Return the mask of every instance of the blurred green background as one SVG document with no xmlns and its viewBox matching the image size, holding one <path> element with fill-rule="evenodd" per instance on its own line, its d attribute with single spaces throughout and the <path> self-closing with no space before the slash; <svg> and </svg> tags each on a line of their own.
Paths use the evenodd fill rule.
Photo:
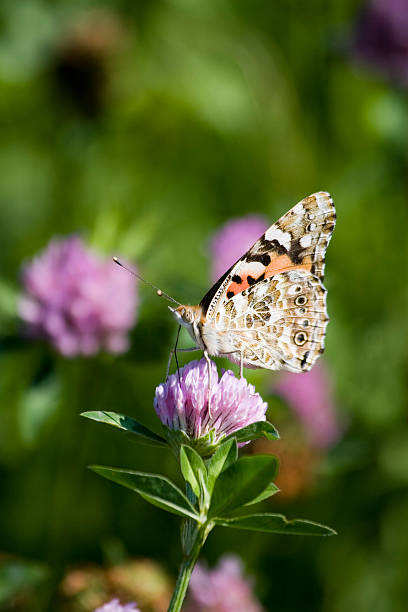
<svg viewBox="0 0 408 612">
<path fill-rule="evenodd" d="M 165 305 L 148 288 L 140 287 L 141 305 L 128 354 L 66 360 L 41 343 L 22 341 L 16 313 L 20 266 L 57 235 L 80 234 L 89 246 L 109 256 L 117 252 L 136 262 L 143 275 L 185 303 L 197 303 L 210 285 L 210 237 L 228 218 L 260 212 L 273 221 L 303 197 L 320 189 L 332 192 L 339 219 L 327 256 L 326 281 L 330 317 L 325 358 L 334 380 L 336 403 L 345 429 L 342 439 L 313 465 L 313 482 L 296 495 L 271 498 L 273 510 L 334 526 L 340 535 L 326 540 L 257 535 L 227 530 L 213 531 L 203 553 L 212 565 L 224 551 L 239 553 L 255 579 L 257 593 L 266 610 L 406 612 L 408 597 L 408 493 L 407 348 L 408 106 L 406 92 L 358 64 L 353 53 L 353 38 L 361 4 L 347 0 L 280 1 L 254 0 L 156 0 L 78 1 L 2 0 L 0 7 L 0 242 L 1 246 L 0 309 L 0 610 L 83 610 L 64 603 L 59 584 L 70 568 L 90 564 L 109 566 L 130 557 L 155 559 L 174 580 L 180 558 L 178 520 L 85 469 L 92 462 L 163 473 L 177 480 L 177 464 L 169 453 L 135 445 L 110 430 L 79 418 L 81 410 L 114 410 L 131 415 L 158 431 L 159 425 L 153 409 L 154 387 L 164 379 L 168 352 L 177 331 Z M 270 405 L 269 418 L 290 441 L 291 419 L 272 393 L 274 376 L 264 372 L 247 373 Z"/>
</svg>

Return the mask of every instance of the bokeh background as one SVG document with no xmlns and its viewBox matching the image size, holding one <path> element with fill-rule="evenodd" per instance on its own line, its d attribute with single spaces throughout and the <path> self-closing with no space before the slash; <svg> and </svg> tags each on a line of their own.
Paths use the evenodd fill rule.
<svg viewBox="0 0 408 612">
<path fill-rule="evenodd" d="M 118 253 L 136 265 L 143 275 L 183 302 L 198 303 L 212 281 L 213 237 L 230 219 L 258 213 L 272 222 L 308 193 L 323 189 L 333 193 L 339 219 L 327 256 L 326 281 L 330 316 L 323 372 L 330 389 L 310 410 L 335 409 L 338 435 L 325 444 L 313 444 L 307 433 L 307 415 L 300 416 L 283 391 L 285 378 L 267 372 L 251 371 L 246 374 L 270 405 L 268 416 L 279 428 L 283 442 L 251 445 L 244 452 L 277 452 L 281 458 L 280 493 L 263 505 L 269 510 L 319 521 L 337 529 L 339 536 L 327 539 L 259 535 L 219 529 L 211 534 L 203 554 L 211 567 L 225 551 L 241 556 L 265 610 L 401 612 L 408 608 L 408 529 L 407 315 L 408 139 L 408 3 L 403 1 L 312 0 L 308 2 L 253 0 L 164 0 L 136 1 L 2 0 L 0 7 L 0 270 L 0 611 L 88 611 L 97 593 L 121 594 L 145 604 L 147 610 L 165 610 L 180 558 L 178 520 L 87 470 L 87 464 L 99 463 L 163 473 L 178 481 L 177 463 L 169 453 L 134 444 L 112 430 L 78 417 L 82 410 L 114 410 L 131 415 L 159 432 L 160 425 L 153 409 L 154 388 L 164 379 L 168 353 L 177 331 L 165 304 L 147 287 L 138 285 L 139 307 L 128 351 L 66 358 L 46 342 L 28 338 L 18 314 L 22 265 L 47 246 L 51 238 L 78 235 L 86 247 L 107 257 Z"/>
</svg>

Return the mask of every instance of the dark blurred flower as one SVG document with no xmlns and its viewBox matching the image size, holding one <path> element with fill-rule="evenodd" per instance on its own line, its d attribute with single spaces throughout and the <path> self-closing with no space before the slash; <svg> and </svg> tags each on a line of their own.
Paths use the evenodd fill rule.
<svg viewBox="0 0 408 612">
<path fill-rule="evenodd" d="M 140 612 L 135 603 L 130 603 L 121 605 L 119 599 L 114 599 L 101 607 L 100 607 L 95 610 L 95 612 Z"/>
<path fill-rule="evenodd" d="M 151 610 L 155 612 L 166 612 L 172 591 L 174 585 L 159 564 L 149 559 L 140 559 L 138 560 L 133 560 L 110 567 L 106 574 L 112 589 L 115 593 L 126 593 L 128 598 L 136 600 L 143 610 Z"/>
<path fill-rule="evenodd" d="M 212 275 L 214 281 L 221 277 L 257 240 L 264 233 L 268 226 L 266 219 L 258 215 L 248 215 L 250 216 L 233 219 L 227 222 L 214 236 L 212 240 L 212 252 L 213 256 Z"/>
<path fill-rule="evenodd" d="M 338 420 L 328 373 L 324 365 L 320 362 L 308 372 L 299 374 L 284 373 L 273 389 L 283 397 L 294 411 L 304 427 L 309 438 L 311 444 L 317 448 L 325 448 L 336 442 L 341 434 L 341 427 Z"/>
<path fill-rule="evenodd" d="M 380 72 L 402 85 L 408 85 L 408 0 L 371 0 L 364 8 L 357 25 L 357 30 L 355 40 L 355 50 L 358 57 L 365 63 L 372 66 Z"/>
<path fill-rule="evenodd" d="M 217 567 L 211 570 L 199 563 L 195 567 L 190 581 L 186 611 L 191 612 L 262 612 L 262 608 L 253 595 L 251 582 L 244 577 L 242 563 L 238 557 L 231 555 L 226 555 L 220 561 Z"/>
<path fill-rule="evenodd" d="M 162 423 L 169 429 L 184 432 L 191 439 L 208 438 L 208 447 L 215 445 L 224 437 L 248 425 L 258 421 L 264 421 L 267 405 L 245 378 L 237 379 L 232 371 L 225 371 L 219 380 L 216 364 L 211 361 L 211 382 L 210 411 L 208 407 L 208 368 L 204 358 L 199 361 L 192 361 L 175 374 L 169 376 L 166 382 L 159 385 L 156 389 L 154 403 L 155 409 Z"/>
<path fill-rule="evenodd" d="M 80 239 L 75 236 L 64 240 L 54 240 L 28 264 L 24 266 L 22 276 L 24 291 L 19 303 L 19 312 L 29 335 L 47 339 L 61 353 L 66 356 L 94 354 L 103 349 L 115 353 L 124 352 L 128 346 L 128 331 L 134 325 L 138 300 L 135 280 L 133 276 L 121 273 L 110 260 L 100 258 L 94 253 L 86 248 Z"/>
<path fill-rule="evenodd" d="M 84 12 L 77 16 L 67 29 L 56 51 L 52 68 L 54 79 L 59 91 L 63 94 L 63 100 L 71 102 L 80 113 L 88 117 L 98 116 L 103 110 L 109 74 L 109 59 L 122 47 L 125 34 L 125 27 L 118 13 L 107 9 L 95 9 Z"/>
<path fill-rule="evenodd" d="M 97 608 L 101 608 L 102 604 L 115 598 L 121 601 L 137 601 L 142 610 L 146 612 L 166 612 L 174 585 L 159 564 L 149 559 L 134 559 L 125 561 L 117 565 L 113 565 L 106 569 L 98 566 L 89 566 L 72 568 L 63 579 L 60 590 L 61 599 L 59 608 L 65 612 L 92 612 Z"/>
<path fill-rule="evenodd" d="M 320 451 L 311 447 L 304 437 L 302 433 L 286 424 L 286 427 L 281 424 L 281 429 L 285 431 L 284 437 L 276 441 L 273 446 L 273 452 L 267 440 L 259 439 L 255 441 L 252 450 L 253 454 L 272 454 L 278 457 L 280 466 L 278 474 L 274 481 L 280 493 L 269 500 L 275 505 L 279 503 L 284 503 L 309 493 L 313 491 L 316 480 L 316 474 L 321 464 L 323 457 Z"/>
</svg>

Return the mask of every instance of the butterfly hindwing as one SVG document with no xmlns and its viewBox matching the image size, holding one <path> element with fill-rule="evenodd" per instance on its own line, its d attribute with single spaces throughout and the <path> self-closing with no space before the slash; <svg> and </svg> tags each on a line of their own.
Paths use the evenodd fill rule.
<svg viewBox="0 0 408 612">
<path fill-rule="evenodd" d="M 270 369 L 275 370 L 284 368 L 294 372 L 308 371 L 323 351 L 325 331 L 328 321 L 326 310 L 326 291 L 318 279 L 306 270 L 299 269 L 284 272 L 259 282 L 228 300 L 224 307 L 218 310 L 214 319 L 204 324 L 202 332 L 204 341 L 216 332 L 219 340 L 219 354 L 228 353 L 231 360 L 239 363 L 242 355 L 244 366 Z"/>
</svg>

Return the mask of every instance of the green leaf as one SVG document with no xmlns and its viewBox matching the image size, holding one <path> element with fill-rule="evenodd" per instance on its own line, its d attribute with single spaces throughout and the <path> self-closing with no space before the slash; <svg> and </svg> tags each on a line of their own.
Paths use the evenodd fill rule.
<svg viewBox="0 0 408 612">
<path fill-rule="evenodd" d="M 168 446 L 167 441 L 163 438 L 150 430 L 143 425 L 139 423 L 131 417 L 114 412 L 96 411 L 82 412 L 80 416 L 116 427 L 141 439 L 140 441 L 157 446 Z"/>
<path fill-rule="evenodd" d="M 336 531 L 326 526 L 310 521 L 301 519 L 287 520 L 285 516 L 280 514 L 262 513 L 230 518 L 218 518 L 214 520 L 217 525 L 234 528 L 280 534 L 325 536 L 336 535 Z"/>
<path fill-rule="evenodd" d="M 245 503 L 246 506 L 254 504 L 259 502 L 270 497 L 280 491 L 280 489 L 272 482 L 270 482 L 267 486 L 262 493 L 252 500 L 246 504 Z"/>
<path fill-rule="evenodd" d="M 225 471 L 221 474 L 215 484 L 212 502 L 209 513 L 211 517 L 219 516 L 236 509 L 258 498 L 270 484 L 278 470 L 278 462 L 277 458 L 271 455 L 256 455 L 243 457 L 234 463 Z"/>
<path fill-rule="evenodd" d="M 207 470 L 203 460 L 194 449 L 188 446 L 182 446 L 180 452 L 180 462 L 183 475 L 186 481 L 190 483 L 192 489 L 197 498 L 200 498 L 200 493 L 206 489 L 207 477 Z"/>
<path fill-rule="evenodd" d="M 212 493 L 215 483 L 220 474 L 238 459 L 238 451 L 236 439 L 232 438 L 221 444 L 209 460 L 207 465 L 208 469 L 208 486 L 210 493 Z"/>
<path fill-rule="evenodd" d="M 194 508 L 179 488 L 166 478 L 158 475 L 151 474 L 117 468 L 112 468 L 101 466 L 90 466 L 90 469 L 110 480 L 130 489 L 138 493 L 145 499 L 155 505 L 172 513 L 182 516 L 197 519 L 198 516 Z"/>
<path fill-rule="evenodd" d="M 279 439 L 279 433 L 273 425 L 267 421 L 258 421 L 239 430 L 230 435 L 227 439 L 234 437 L 236 438 L 238 443 L 251 441 L 258 438 L 265 437 L 270 440 L 275 440 Z"/>
</svg>

